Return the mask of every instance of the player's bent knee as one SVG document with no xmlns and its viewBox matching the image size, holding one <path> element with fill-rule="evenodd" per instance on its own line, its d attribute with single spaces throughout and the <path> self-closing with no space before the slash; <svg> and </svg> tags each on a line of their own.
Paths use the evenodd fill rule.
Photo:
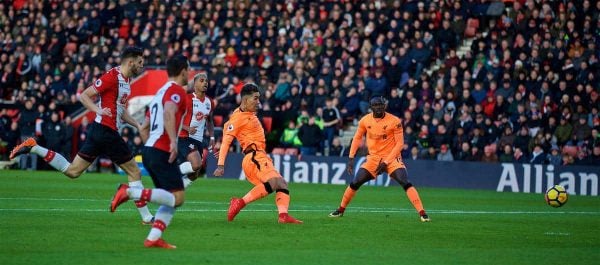
<svg viewBox="0 0 600 265">
<path fill-rule="evenodd" d="M 403 188 L 405 191 L 409 189 L 411 187 L 413 187 L 412 183 L 408 182 L 403 184 L 401 182 L 401 184 Z"/>
<path fill-rule="evenodd" d="M 267 182 L 263 183 L 263 184 L 265 188 L 265 189 L 269 194 L 273 192 L 273 189 L 270 183 L 268 182 Z"/>
<path fill-rule="evenodd" d="M 287 189 L 277 189 L 276 192 L 279 192 L 289 195 L 289 190 Z"/>
<path fill-rule="evenodd" d="M 185 200 L 184 199 L 183 197 L 177 196 L 176 195 L 175 202 L 174 206 L 176 207 L 179 207 L 183 205 Z"/>
<path fill-rule="evenodd" d="M 348 186 L 352 189 L 356 191 L 357 190 L 361 187 L 362 184 L 361 183 L 353 182 Z"/>
<path fill-rule="evenodd" d="M 75 179 L 79 177 L 80 175 L 81 177 L 82 172 L 72 170 L 68 170 L 63 173 L 63 174 L 72 179 Z"/>
<path fill-rule="evenodd" d="M 192 170 L 195 172 L 199 171 L 201 169 L 202 165 L 200 164 L 198 164 L 192 163 Z"/>
</svg>

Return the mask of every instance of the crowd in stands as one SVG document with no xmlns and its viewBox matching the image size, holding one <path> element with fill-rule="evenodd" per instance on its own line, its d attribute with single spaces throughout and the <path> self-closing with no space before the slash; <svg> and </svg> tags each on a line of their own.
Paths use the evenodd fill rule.
<svg viewBox="0 0 600 265">
<path fill-rule="evenodd" d="M 70 139 L 53 139 L 53 127 L 70 128 L 68 116 L 77 105 L 77 95 L 106 70 L 118 64 L 120 51 L 128 45 L 143 47 L 147 65 L 161 67 L 169 56 L 184 52 L 193 68 L 207 70 L 210 81 L 209 95 L 217 101 L 216 115 L 225 117 L 239 104 L 239 82 L 254 81 L 263 89 L 262 112 L 274 118 L 269 144 L 279 147 L 296 147 L 304 154 L 346 155 L 349 148 L 338 136 L 339 130 L 353 123 L 369 111 L 368 100 L 377 94 L 389 98 L 388 112 L 403 118 L 405 137 L 404 159 L 442 160 L 600 165 L 599 105 L 600 79 L 600 1 L 504 0 L 507 8 L 498 16 L 487 16 L 486 9 L 492 1 L 469 0 L 379 1 L 152 1 L 22 0 L 0 2 L 0 99 L 11 103 L 17 111 L 2 110 L 2 149 L 8 150 L 22 138 L 36 135 L 53 144 L 64 145 Z M 475 38 L 469 52 L 460 57 L 456 54 L 466 35 Z M 137 146 L 135 132 L 125 136 L 133 147 Z M 442 66 L 428 75 L 427 69 L 435 63 Z M 472 32 L 471 20 L 478 24 Z"/>
</svg>

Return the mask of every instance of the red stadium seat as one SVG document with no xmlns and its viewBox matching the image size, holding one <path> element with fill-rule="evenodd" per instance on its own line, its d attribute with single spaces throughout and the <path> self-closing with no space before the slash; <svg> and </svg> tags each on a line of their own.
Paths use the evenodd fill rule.
<svg viewBox="0 0 600 265">
<path fill-rule="evenodd" d="M 285 149 L 283 148 L 274 148 L 271 153 L 274 155 L 284 155 L 285 153 Z"/>
<path fill-rule="evenodd" d="M 476 35 L 477 29 L 473 27 L 468 27 L 470 26 L 466 27 L 464 34 L 464 37 L 469 38 L 474 37 Z"/>
<path fill-rule="evenodd" d="M 78 52 L 77 51 L 77 47 L 78 49 L 77 43 L 74 42 L 70 42 L 66 44 L 64 48 L 64 51 L 68 53 L 70 51 L 74 53 Z"/>
<path fill-rule="evenodd" d="M 574 157 L 576 156 L 578 151 L 578 147 L 576 146 L 564 146 L 562 150 L 562 154 L 567 154 Z"/>
<path fill-rule="evenodd" d="M 496 153 L 497 153 L 497 145 L 496 143 L 492 143 L 487 146 L 488 147 L 489 147 L 491 152 Z"/>
<path fill-rule="evenodd" d="M 479 20 L 475 18 L 469 18 L 467 22 L 467 27 L 473 27 L 477 29 L 478 29 L 480 25 L 479 24 Z"/>
<path fill-rule="evenodd" d="M 263 117 L 262 119 L 262 123 L 266 132 L 266 133 L 270 133 L 272 129 L 272 117 Z"/>
<path fill-rule="evenodd" d="M 295 156 L 299 154 L 299 150 L 296 148 L 286 148 L 285 150 L 285 154 L 289 155 L 293 155 Z"/>
<path fill-rule="evenodd" d="M 219 115 L 215 115 L 213 116 L 214 126 L 217 127 L 222 127 L 223 123 L 223 116 Z"/>
</svg>

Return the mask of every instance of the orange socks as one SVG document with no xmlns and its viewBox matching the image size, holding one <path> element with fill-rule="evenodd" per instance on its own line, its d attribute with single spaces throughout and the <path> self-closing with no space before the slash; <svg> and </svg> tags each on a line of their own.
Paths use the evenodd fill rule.
<svg viewBox="0 0 600 265">
<path fill-rule="evenodd" d="M 414 187 L 411 187 L 406 190 L 406 194 L 409 200 L 413 205 L 417 212 L 421 213 L 424 209 L 421 201 L 417 191 Z"/>
<path fill-rule="evenodd" d="M 266 190 L 264 185 L 257 185 L 253 188 L 242 198 L 246 204 L 248 204 L 254 201 L 262 198 L 268 195 L 268 193 Z"/>
<path fill-rule="evenodd" d="M 340 207 L 345 209 L 355 195 L 356 194 L 356 190 L 354 190 L 348 186 L 345 191 L 343 195 L 343 196 Z"/>
<path fill-rule="evenodd" d="M 276 205 L 278 209 L 279 214 L 286 213 L 288 212 L 288 209 L 290 201 L 290 196 L 284 192 L 276 192 L 275 201 Z"/>
</svg>

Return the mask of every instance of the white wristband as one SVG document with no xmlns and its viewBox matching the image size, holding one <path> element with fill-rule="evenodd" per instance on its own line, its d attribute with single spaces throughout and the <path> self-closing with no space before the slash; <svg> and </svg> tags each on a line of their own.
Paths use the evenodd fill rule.
<svg viewBox="0 0 600 265">
<path fill-rule="evenodd" d="M 210 140 L 215 140 L 215 138 L 216 137 L 212 136 L 211 135 Z"/>
</svg>

